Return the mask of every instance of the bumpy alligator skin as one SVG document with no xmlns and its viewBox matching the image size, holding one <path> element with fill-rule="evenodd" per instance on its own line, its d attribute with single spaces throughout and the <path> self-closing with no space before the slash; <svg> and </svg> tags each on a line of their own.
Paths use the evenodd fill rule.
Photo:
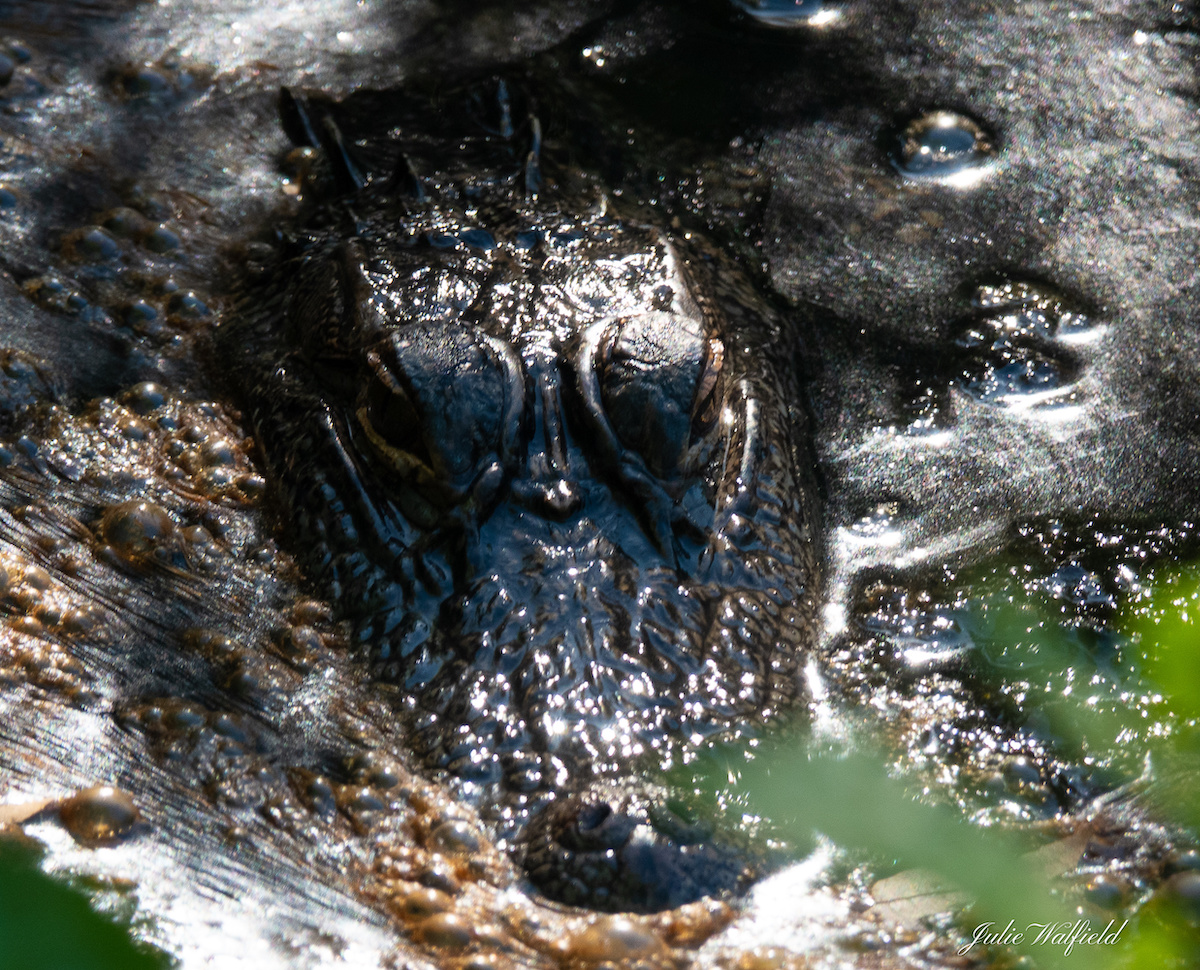
<svg viewBox="0 0 1200 970">
<path fill-rule="evenodd" d="M 797 662 L 812 638 L 818 577 L 817 496 L 797 370 L 800 343 L 794 326 L 758 297 L 740 271 L 689 237 L 622 218 L 581 178 L 542 172 L 539 122 L 515 109 L 504 84 L 423 106 L 366 97 L 342 106 L 284 99 L 285 120 L 299 139 L 322 143 L 331 170 L 309 176 L 307 227 L 260 260 L 221 336 L 288 518 L 289 540 L 332 590 L 383 677 L 403 686 L 403 719 L 428 762 L 455 777 L 467 798 L 489 809 L 504 841 L 527 844 L 525 864 L 535 882 L 557 898 L 605 907 L 659 908 L 739 884 L 743 865 L 656 805 L 654 795 L 624 789 L 632 767 L 669 765 L 699 742 L 758 724 L 795 699 Z M 351 141 L 367 116 L 389 137 Z"/>
</svg>

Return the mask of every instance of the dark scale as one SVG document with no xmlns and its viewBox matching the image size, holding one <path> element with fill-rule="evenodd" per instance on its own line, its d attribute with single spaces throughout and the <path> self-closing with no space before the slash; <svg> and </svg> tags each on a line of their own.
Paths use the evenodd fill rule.
<svg viewBox="0 0 1200 970">
<path fill-rule="evenodd" d="M 713 738 L 739 736 L 797 701 L 798 661 L 813 638 L 820 581 L 816 489 L 798 375 L 799 337 L 728 260 L 694 241 L 618 216 L 586 178 L 543 157 L 541 125 L 501 84 L 425 102 L 370 94 L 337 105 L 283 94 L 284 122 L 296 143 L 321 150 L 304 183 L 306 221 L 253 273 L 221 334 L 221 349 L 253 418 L 285 516 L 287 539 L 335 594 L 381 676 L 402 687 L 398 720 L 423 756 L 485 812 L 541 890 L 564 901 L 606 908 L 656 909 L 745 885 L 750 857 L 673 814 L 646 776 Z"/>
</svg>

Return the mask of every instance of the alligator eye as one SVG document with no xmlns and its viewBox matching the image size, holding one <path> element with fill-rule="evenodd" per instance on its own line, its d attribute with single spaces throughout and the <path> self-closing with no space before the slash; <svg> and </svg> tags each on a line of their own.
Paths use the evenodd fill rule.
<svg viewBox="0 0 1200 970">
<path fill-rule="evenodd" d="M 691 443 L 696 443 L 709 435 L 715 426 L 720 415 L 723 383 L 724 345 L 719 339 L 713 338 L 706 343 L 704 366 L 698 383 L 692 410 L 692 428 Z"/>
<path fill-rule="evenodd" d="M 640 454 L 647 467 L 662 480 L 677 477 L 687 463 L 689 449 L 705 440 L 715 425 L 720 408 L 724 351 L 720 340 L 705 338 L 700 320 L 672 312 L 650 313 L 624 320 L 597 346 L 595 364 L 603 406 L 614 431 L 623 446 Z"/>
<path fill-rule="evenodd" d="M 433 478 L 433 460 L 422 434 L 422 421 L 407 392 L 375 352 L 369 352 L 366 357 L 371 371 L 360 399 L 359 418 L 364 429 L 377 450 L 384 454 L 395 469 L 411 473 L 415 477 L 429 479 Z"/>
<path fill-rule="evenodd" d="M 482 472 L 497 464 L 508 464 L 518 435 L 525 390 L 519 364 L 510 348 L 499 341 L 457 325 L 414 325 L 394 334 L 366 353 L 367 377 L 359 395 L 357 411 L 358 421 L 379 458 L 396 472 L 421 484 L 440 483 L 443 496 L 459 502 Z"/>
</svg>

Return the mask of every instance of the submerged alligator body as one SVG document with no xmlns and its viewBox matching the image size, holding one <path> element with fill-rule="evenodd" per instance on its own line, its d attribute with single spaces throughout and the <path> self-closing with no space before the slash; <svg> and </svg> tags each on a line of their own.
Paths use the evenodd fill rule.
<svg viewBox="0 0 1200 970">
<path fill-rule="evenodd" d="M 290 127 L 327 150 L 326 198 L 311 175 L 308 222 L 249 281 L 220 338 L 265 452 L 295 547 L 330 588 L 380 674 L 403 688 L 401 719 L 428 763 L 453 775 L 467 799 L 485 806 L 538 885 L 562 900 L 611 908 L 663 908 L 738 885 L 742 870 L 729 853 L 710 847 L 644 789 L 630 788 L 631 764 L 652 771 L 678 761 L 702 742 L 751 731 L 797 699 L 798 661 L 814 640 L 820 561 L 817 495 L 808 422 L 798 382 L 801 343 L 797 327 L 759 297 L 734 264 L 694 240 L 612 215 L 602 193 L 542 167 L 538 119 L 513 119 L 512 98 L 504 81 L 425 104 L 367 95 L 344 106 L 282 98 Z M 463 136 L 431 145 L 430 132 L 456 125 Z M 353 125 L 368 116 L 372 138 L 357 137 Z"/>
</svg>

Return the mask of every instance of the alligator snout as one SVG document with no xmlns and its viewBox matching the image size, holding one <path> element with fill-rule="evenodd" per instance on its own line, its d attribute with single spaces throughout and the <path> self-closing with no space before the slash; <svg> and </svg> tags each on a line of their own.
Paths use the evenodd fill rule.
<svg viewBox="0 0 1200 970">
<path fill-rule="evenodd" d="M 401 687 L 397 724 L 431 766 L 458 780 L 462 796 L 478 804 L 545 893 L 591 905 L 651 909 L 742 885 L 746 858 L 666 813 L 656 788 L 642 777 L 710 739 L 734 735 L 796 701 L 798 661 L 814 636 L 818 585 L 817 495 L 796 368 L 798 329 L 756 294 L 737 266 L 690 240 L 614 215 L 594 198 L 557 194 L 550 169 L 535 199 L 506 176 L 430 175 L 420 193 L 362 171 L 328 199 L 311 199 L 311 225 L 283 246 L 277 266 L 259 275 L 222 335 L 311 574 L 326 583 L 372 659 L 374 672 Z"/>
</svg>

